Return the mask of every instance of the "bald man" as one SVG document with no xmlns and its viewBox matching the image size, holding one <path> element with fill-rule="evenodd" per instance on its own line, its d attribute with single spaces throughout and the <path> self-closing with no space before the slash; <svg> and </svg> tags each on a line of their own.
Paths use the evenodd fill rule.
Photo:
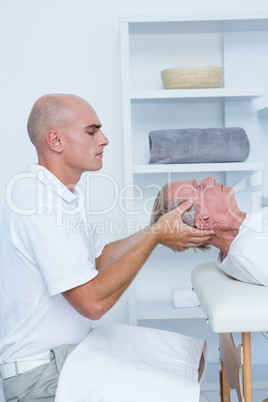
<svg viewBox="0 0 268 402">
<path fill-rule="evenodd" d="M 1 373 L 4 380 L 4 391 L 7 400 L 32 401 L 53 401 L 60 371 L 66 357 L 73 349 L 91 330 L 91 320 L 97 320 L 113 306 L 130 284 L 157 244 L 162 244 L 174 249 L 184 250 L 190 247 L 196 247 L 209 241 L 214 232 L 210 230 L 200 231 L 182 223 L 181 214 L 192 206 L 192 202 L 186 202 L 176 209 L 160 218 L 156 225 L 147 228 L 129 237 L 106 245 L 100 237 L 89 227 L 83 206 L 83 200 L 76 187 L 82 173 L 88 171 L 96 171 L 101 168 L 104 149 L 109 143 L 101 129 L 102 125 L 95 111 L 85 100 L 73 95 L 46 95 L 37 100 L 29 116 L 28 125 L 29 136 L 37 151 L 38 163 L 29 165 L 26 173 L 20 176 L 8 186 L 7 199 L 0 226 L 1 245 L 0 256 L 0 312 L 1 316 L 0 337 Z M 78 225 L 84 225 L 85 231 L 70 230 L 70 223 Z"/>
</svg>

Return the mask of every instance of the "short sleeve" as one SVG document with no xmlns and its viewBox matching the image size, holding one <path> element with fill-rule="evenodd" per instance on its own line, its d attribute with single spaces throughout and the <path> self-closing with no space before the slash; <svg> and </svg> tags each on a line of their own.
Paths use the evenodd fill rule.
<svg viewBox="0 0 268 402">
<path fill-rule="evenodd" d="M 87 224 L 90 229 L 90 236 L 93 243 L 94 244 L 95 258 L 98 258 L 101 254 L 106 244 L 102 238 L 98 235 L 94 229 L 94 226 L 87 222 Z"/>
<path fill-rule="evenodd" d="M 82 222 L 78 225 L 69 225 L 68 216 L 65 216 L 60 225 L 57 225 L 54 214 L 36 214 L 31 216 L 26 216 L 21 219 L 16 229 L 15 244 L 17 252 L 23 254 L 23 257 L 28 259 L 33 269 L 38 270 L 43 278 L 49 293 L 51 296 L 81 285 L 93 279 L 98 273 L 95 267 L 95 260 L 101 253 L 104 247 L 104 244 L 96 233 L 85 228 L 81 228 Z"/>
</svg>

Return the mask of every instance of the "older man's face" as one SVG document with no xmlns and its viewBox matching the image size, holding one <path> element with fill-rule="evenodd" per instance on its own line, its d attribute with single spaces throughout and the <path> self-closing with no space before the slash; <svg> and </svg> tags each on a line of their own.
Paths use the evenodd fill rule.
<svg viewBox="0 0 268 402">
<path fill-rule="evenodd" d="M 216 182 L 215 177 L 210 177 L 200 181 L 193 180 L 181 181 L 177 181 L 172 183 L 169 195 L 171 203 L 175 203 L 178 199 L 182 200 L 193 199 L 194 203 L 197 207 L 200 213 L 208 215 L 213 218 L 214 222 L 219 222 L 220 225 L 224 225 L 225 219 L 237 210 L 237 206 L 232 187 L 227 187 Z"/>
</svg>

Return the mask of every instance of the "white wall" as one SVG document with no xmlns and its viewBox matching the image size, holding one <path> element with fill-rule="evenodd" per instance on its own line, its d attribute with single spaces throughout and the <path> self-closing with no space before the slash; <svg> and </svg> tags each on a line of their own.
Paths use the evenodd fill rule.
<svg viewBox="0 0 268 402">
<path fill-rule="evenodd" d="M 268 10 L 267 0 L 202 0 L 167 0 L 163 2 L 152 0 L 95 0 L 0 0 L 1 58 L 0 98 L 1 116 L 1 148 L 0 205 L 3 205 L 5 185 L 8 179 L 18 171 L 24 170 L 27 161 L 36 161 L 35 152 L 26 135 L 26 121 L 33 102 L 40 96 L 46 93 L 74 93 L 87 99 L 95 108 L 103 124 L 103 129 L 111 144 L 105 149 L 103 172 L 112 175 L 120 189 L 123 185 L 123 162 L 120 65 L 119 28 L 119 15 L 126 13 L 153 13 L 171 12 L 253 10 Z M 88 186 L 91 206 L 94 211 L 99 211 L 103 208 L 108 208 L 113 204 L 114 186 L 103 178 L 98 182 L 94 176 Z M 106 319 L 127 323 L 127 299 L 125 294 L 116 307 L 107 315 Z M 104 223 L 108 216 L 110 221 L 123 222 L 125 217 L 116 206 L 108 213 L 101 217 L 95 217 Z M 108 233 L 104 235 L 109 241 L 113 236 Z"/>
</svg>

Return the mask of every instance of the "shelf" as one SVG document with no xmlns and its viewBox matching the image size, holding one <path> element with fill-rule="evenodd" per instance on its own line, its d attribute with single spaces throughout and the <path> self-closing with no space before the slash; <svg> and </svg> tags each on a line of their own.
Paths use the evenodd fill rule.
<svg viewBox="0 0 268 402">
<path fill-rule="evenodd" d="M 218 101 L 250 101 L 258 97 L 262 96 L 263 92 L 263 88 L 212 88 L 208 89 L 175 89 L 169 90 L 165 89 L 155 90 L 149 90 L 131 91 L 131 101 L 140 100 L 150 100 L 173 99 L 185 101 L 187 100 Z"/>
<path fill-rule="evenodd" d="M 120 15 L 120 22 L 138 23 L 163 22 L 177 22 L 181 23 L 185 22 L 189 23 L 193 22 L 195 23 L 202 22 L 209 23 L 207 22 L 215 23 L 213 22 L 229 23 L 224 27 L 237 30 L 244 27 L 248 30 L 252 29 L 257 30 L 263 29 L 263 25 L 267 26 L 268 11 L 264 10 L 262 11 L 245 11 L 223 12 L 210 12 L 202 13 L 198 12 L 184 13 L 150 14 L 130 14 Z M 243 26 L 240 25 L 244 22 Z"/>
<path fill-rule="evenodd" d="M 130 34 L 151 33 L 161 33 L 166 34 L 174 32 L 179 33 L 204 33 L 248 31 L 259 31 L 268 29 L 268 12 L 265 10 L 261 12 L 248 11 L 240 12 L 219 12 L 201 13 L 159 14 L 140 14 L 120 15 L 120 22 L 130 25 Z"/>
<path fill-rule="evenodd" d="M 172 305 L 172 300 L 137 300 L 137 320 L 148 319 L 185 319 L 206 318 L 206 317 L 201 307 L 197 307 L 175 308 Z"/>
<path fill-rule="evenodd" d="M 166 164 L 144 165 L 133 165 L 133 174 L 156 173 L 165 173 L 172 172 L 176 173 L 195 172 L 212 172 L 235 171 L 253 171 L 260 170 L 264 168 L 264 164 L 261 162 L 247 162 L 237 162 L 233 163 L 217 163 L 195 164 Z"/>
<path fill-rule="evenodd" d="M 261 109 L 259 110 L 258 110 L 257 114 L 259 118 L 268 118 L 268 107 L 266 107 Z"/>
</svg>

